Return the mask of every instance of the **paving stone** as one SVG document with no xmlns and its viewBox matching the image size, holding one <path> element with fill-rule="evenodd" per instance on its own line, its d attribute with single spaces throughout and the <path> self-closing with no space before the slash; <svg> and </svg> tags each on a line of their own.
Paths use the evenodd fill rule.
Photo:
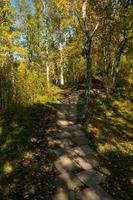
<svg viewBox="0 0 133 200">
<path fill-rule="evenodd" d="M 54 197 L 51 199 L 56 200 L 75 200 L 75 193 L 73 191 L 69 190 L 60 190 L 62 191 L 58 191 Z"/>
<path fill-rule="evenodd" d="M 74 152 L 78 155 L 82 157 L 83 157 L 89 154 L 90 155 L 98 156 L 97 155 L 88 145 L 83 145 L 79 147 L 79 146 L 74 147 L 72 150 Z"/>
<path fill-rule="evenodd" d="M 83 184 L 79 179 L 74 173 L 75 172 L 65 172 L 61 174 L 60 174 L 54 178 L 54 182 L 56 187 L 59 188 L 67 189 L 72 190 L 73 190 L 73 191 L 82 186 L 83 186 Z"/>
<path fill-rule="evenodd" d="M 69 147 L 70 148 L 74 146 L 74 144 L 70 139 L 66 138 L 62 139 L 63 140 L 59 139 L 56 139 L 52 141 L 50 141 L 48 142 L 49 146 L 54 147 L 67 148 Z"/>
<path fill-rule="evenodd" d="M 60 156 L 68 154 L 65 148 L 59 148 L 59 147 L 53 150 L 53 151 L 57 157 L 61 157 Z"/>
<path fill-rule="evenodd" d="M 71 119 L 72 120 L 76 120 L 77 118 L 76 114 L 74 113 L 77 111 L 73 110 L 70 112 L 69 113 L 69 121 Z"/>
<path fill-rule="evenodd" d="M 65 120 L 66 119 L 66 115 L 64 114 L 65 115 L 61 114 L 63 115 L 58 115 L 59 120 Z"/>
<path fill-rule="evenodd" d="M 105 181 L 105 176 L 104 176 L 100 173 L 93 169 L 91 169 L 91 170 L 79 172 L 77 175 L 77 176 L 81 182 L 85 184 L 85 185 L 91 187 L 89 186 L 94 186 L 99 184 Z"/>
<path fill-rule="evenodd" d="M 49 143 L 49 147 L 50 146 L 54 148 L 56 147 L 57 149 L 57 147 L 64 148 L 70 148 L 74 146 L 74 144 L 71 139 L 67 138 L 59 139 L 60 138 L 53 140 L 49 141 L 48 145 Z"/>
<path fill-rule="evenodd" d="M 56 154 L 57 152 L 57 156 L 60 155 L 58 156 L 64 155 L 69 157 L 70 158 L 71 158 L 73 154 L 71 153 L 73 153 L 72 151 L 73 145 L 73 143 L 70 142 L 70 146 L 60 147 L 58 147 L 53 150 L 55 153 Z M 63 140 L 64 140 L 64 139 L 63 138 Z M 63 142 L 63 141 L 62 140 L 62 142 Z"/>
<path fill-rule="evenodd" d="M 55 166 L 58 172 L 63 173 L 67 171 L 72 171 L 76 170 L 80 168 L 80 166 L 73 162 L 72 159 L 69 158 L 68 155 L 63 155 L 59 157 L 54 163 Z"/>
<path fill-rule="evenodd" d="M 71 148 L 73 147 L 69 148 L 70 147 L 66 148 L 65 149 L 65 154 L 67 154 L 73 161 L 77 163 L 77 164 L 82 166 L 82 168 L 86 168 L 82 165 L 85 163 L 85 166 L 88 162 L 89 164 L 89 168 L 95 167 L 99 165 L 99 164 L 96 157 L 97 155 L 92 151 L 91 150 L 85 154 L 84 151 L 81 150 L 80 147 L 75 147 Z M 88 166 L 87 164 L 87 168 L 88 170 Z"/>
<path fill-rule="evenodd" d="M 69 114 L 70 119 L 72 117 L 76 117 L 76 115 L 72 112 L 70 113 Z"/>
<path fill-rule="evenodd" d="M 57 134 L 54 135 L 55 141 L 48 141 L 54 144 L 50 146 L 53 147 L 54 152 L 58 158 L 54 163 L 55 167 L 57 171 L 57 175 L 53 178 L 55 186 L 56 186 L 57 190 L 56 194 L 53 196 L 53 200 L 114 200 L 98 185 L 105 181 L 105 176 L 93 169 L 94 167 L 98 166 L 97 158 L 97 154 L 89 147 L 89 140 L 86 135 L 82 129 L 82 124 L 76 124 L 75 120 L 77 116 L 77 110 L 76 106 L 77 106 L 78 97 L 77 92 L 71 95 L 60 103 L 57 114 L 58 116 L 57 124 L 59 127 Z"/>
<path fill-rule="evenodd" d="M 62 148 L 70 148 L 74 146 L 74 144 L 72 140 L 68 138 L 64 138 L 63 140 L 60 140 L 60 142 L 59 146 Z"/>
<path fill-rule="evenodd" d="M 67 138 L 71 138 L 72 137 L 72 133 L 69 131 L 63 131 L 57 134 L 56 135 L 57 138 L 60 139 Z"/>
<path fill-rule="evenodd" d="M 80 194 L 78 195 L 80 198 L 80 200 L 113 200 L 111 196 L 104 191 L 100 186 L 97 186 L 93 187 L 84 189 L 81 193 L 80 191 Z"/>
<path fill-rule="evenodd" d="M 73 132 L 71 134 L 75 137 L 85 137 L 85 135 L 83 131 L 79 129 L 79 130 L 70 131 Z"/>
<path fill-rule="evenodd" d="M 60 127 L 64 127 L 74 124 L 73 122 L 66 119 L 67 120 L 63 119 L 65 120 L 61 119 L 57 121 L 57 125 L 62 126 Z"/>
<path fill-rule="evenodd" d="M 69 192 L 65 191 L 60 191 L 58 192 L 54 195 L 52 199 L 55 200 L 68 200 L 68 194 L 67 193 Z"/>
<path fill-rule="evenodd" d="M 82 125 L 80 124 L 73 124 L 71 128 L 71 130 L 80 130 L 82 127 Z"/>
<path fill-rule="evenodd" d="M 49 139 L 48 143 L 49 147 L 59 146 L 61 143 L 62 142 L 58 139 Z"/>
<path fill-rule="evenodd" d="M 69 148 L 66 148 L 66 151 L 69 157 L 70 157 L 73 161 L 75 157 L 76 159 L 78 155 L 73 151 L 73 147 Z"/>
<path fill-rule="evenodd" d="M 64 111 L 60 109 L 60 110 L 57 111 L 57 115 L 61 116 L 59 115 L 65 115 L 65 112 Z"/>
<path fill-rule="evenodd" d="M 87 137 L 83 136 L 81 137 L 75 137 L 73 138 L 73 142 L 79 146 L 85 145 L 89 144 L 89 141 Z"/>
<path fill-rule="evenodd" d="M 98 166 L 99 164 L 94 156 L 88 155 L 90 156 L 82 157 L 77 156 L 79 157 L 74 157 L 73 159 L 75 163 L 77 163 L 82 169 L 87 170 L 91 169 Z"/>
</svg>

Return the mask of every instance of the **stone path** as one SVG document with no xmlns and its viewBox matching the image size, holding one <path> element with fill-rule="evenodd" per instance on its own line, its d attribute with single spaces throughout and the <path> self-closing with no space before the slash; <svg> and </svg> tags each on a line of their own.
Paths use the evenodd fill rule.
<svg viewBox="0 0 133 200">
<path fill-rule="evenodd" d="M 76 123 L 77 109 L 78 94 L 75 92 L 65 98 L 61 99 L 61 100 L 58 104 L 58 121 L 57 119 L 58 132 L 54 136 L 54 141 L 52 138 L 51 144 L 57 158 L 54 163 L 57 172 L 54 178 L 55 185 L 57 189 L 54 196 L 53 195 L 53 200 L 112 200 L 109 194 L 108 194 L 101 188 L 100 183 L 105 182 L 105 177 L 95 169 L 98 165 L 98 159 L 96 154 L 89 146 L 89 141 L 86 135 L 82 129 L 81 125 Z"/>
</svg>

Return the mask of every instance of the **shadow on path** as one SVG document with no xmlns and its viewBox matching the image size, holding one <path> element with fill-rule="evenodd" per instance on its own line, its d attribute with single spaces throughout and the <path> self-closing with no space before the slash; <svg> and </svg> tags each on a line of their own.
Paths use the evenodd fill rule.
<svg viewBox="0 0 133 200">
<path fill-rule="evenodd" d="M 63 95 L 58 103 L 53 104 L 46 106 L 38 104 L 27 107 L 19 107 L 18 110 L 13 110 L 1 119 L 1 142 L 0 157 L 1 155 L 0 166 L 0 199 L 5 200 L 22 200 L 20 199 L 35 200 L 47 199 L 60 200 L 111 200 L 112 198 L 104 191 L 100 185 L 105 181 L 105 177 L 100 173 L 98 171 L 98 159 L 97 155 L 90 147 L 90 141 L 83 130 L 81 124 L 77 120 L 77 112 L 78 92 L 74 92 L 67 95 Z"/>
<path fill-rule="evenodd" d="M 56 192 L 54 196 L 53 195 L 53 200 L 79 200 L 77 199 L 86 200 L 109 200 L 113 199 L 100 187 L 100 184 L 104 182 L 105 178 L 103 175 L 96 170 L 98 166 L 98 160 L 97 155 L 90 147 L 90 142 L 88 138 L 82 128 L 81 124 L 77 123 L 77 108 L 78 96 L 79 96 L 78 92 L 74 92 L 70 95 L 64 96 L 63 95 L 59 103 L 54 105 L 57 111 L 58 118 L 56 123 L 58 131 L 53 134 L 53 137 L 51 137 L 51 148 L 54 152 L 56 156 L 55 160 L 54 165 L 56 169 L 56 174 L 54 178 L 54 183 L 56 187 Z"/>
</svg>

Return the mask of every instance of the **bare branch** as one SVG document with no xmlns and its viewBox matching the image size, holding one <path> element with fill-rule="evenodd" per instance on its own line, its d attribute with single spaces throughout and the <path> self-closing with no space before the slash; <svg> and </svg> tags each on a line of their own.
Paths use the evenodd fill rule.
<svg viewBox="0 0 133 200">
<path fill-rule="evenodd" d="M 84 33 L 85 31 L 82 20 L 79 15 L 76 11 L 77 10 L 72 10 L 72 12 L 74 15 L 74 17 L 75 15 L 79 23 L 80 27 Z"/>
<path fill-rule="evenodd" d="M 41 0 L 41 1 L 43 5 L 44 10 L 46 7 L 46 6 L 43 0 Z"/>
<path fill-rule="evenodd" d="M 94 37 L 93 36 L 97 30 L 99 26 L 99 22 L 98 22 L 95 27 L 94 30 L 90 33 L 90 37 Z"/>
</svg>

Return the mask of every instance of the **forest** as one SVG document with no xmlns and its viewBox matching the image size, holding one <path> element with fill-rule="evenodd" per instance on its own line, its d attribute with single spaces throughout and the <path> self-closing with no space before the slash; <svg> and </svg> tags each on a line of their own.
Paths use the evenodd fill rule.
<svg viewBox="0 0 133 200">
<path fill-rule="evenodd" d="M 129 200 L 133 199 L 133 44 L 133 0 L 77 0 L 0 0 L 0 200 L 42 200 Z"/>
</svg>

